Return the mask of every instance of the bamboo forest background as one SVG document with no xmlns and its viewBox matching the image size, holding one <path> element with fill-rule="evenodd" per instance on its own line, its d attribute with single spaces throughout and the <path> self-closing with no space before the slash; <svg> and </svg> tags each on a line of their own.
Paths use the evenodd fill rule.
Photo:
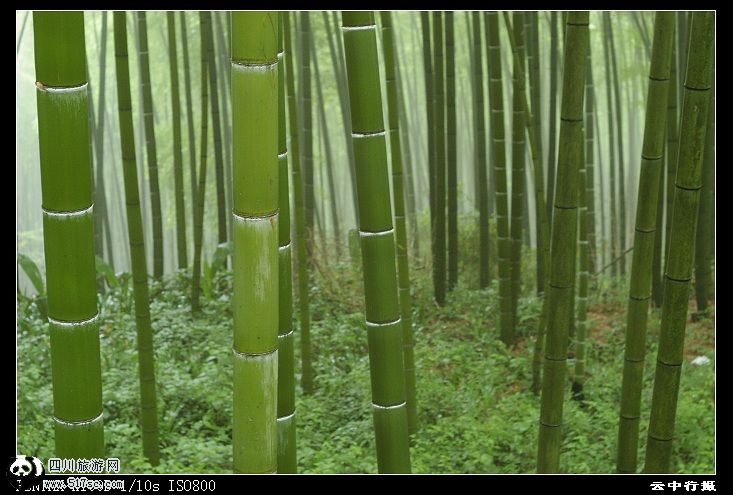
<svg viewBox="0 0 733 495">
<path fill-rule="evenodd" d="M 413 307 L 400 301 L 414 341 L 414 384 L 406 389 L 412 472 L 634 472 L 643 468 L 652 397 L 675 186 L 669 158 L 678 145 L 692 13 L 669 13 L 666 28 L 655 29 L 655 12 L 590 12 L 582 114 L 586 143 L 579 207 L 593 218 L 581 232 L 577 290 L 567 380 L 560 467 L 551 452 L 552 434 L 537 427 L 554 413 L 540 404 L 541 331 L 547 331 L 547 353 L 553 353 L 553 313 L 542 304 L 553 284 L 549 244 L 559 223 L 551 205 L 573 187 L 561 166 L 563 126 L 570 120 L 563 105 L 564 40 L 585 39 L 574 28 L 566 34 L 564 12 L 485 13 L 458 12 L 442 14 L 397 11 L 388 19 L 375 13 L 381 94 L 386 129 L 399 128 L 407 252 L 397 251 L 399 294 L 411 294 Z M 126 471 L 231 472 L 231 324 L 232 268 L 225 242 L 232 238 L 233 151 L 230 12 L 126 13 L 135 154 L 147 269 L 151 279 L 151 313 L 155 344 L 160 442 L 160 466 L 139 448 L 134 312 L 124 274 L 132 271 L 120 136 L 113 14 L 95 11 L 83 14 L 95 192 L 94 213 L 102 224 L 96 239 L 99 276 L 106 455 L 120 457 Z M 295 52 L 286 77 L 294 77 L 295 107 L 287 101 L 289 170 L 292 271 L 298 472 L 377 472 L 378 468 L 372 422 L 358 219 L 369 216 L 357 204 L 352 163 L 361 159 L 351 139 L 352 116 L 348 110 L 351 70 L 345 18 L 338 11 L 289 15 L 281 43 Z M 45 273 L 33 12 L 16 11 L 16 239 L 18 256 L 30 258 L 18 272 L 19 452 L 48 457 L 54 452 L 49 347 L 42 299 L 44 287 L 29 272 Z M 715 310 L 714 119 L 712 115 L 705 152 L 693 285 L 711 288 L 702 295 L 691 290 L 671 471 L 714 472 L 714 316 Z M 647 338 L 641 345 L 640 405 L 634 414 L 637 440 L 621 439 L 634 455 L 620 453 L 619 410 L 636 401 L 623 386 L 628 297 L 644 299 L 646 292 L 631 282 L 639 196 L 644 198 L 644 154 L 651 111 L 669 116 L 658 143 L 664 156 L 659 189 Z M 669 97 L 664 108 L 648 107 L 650 73 L 657 34 L 669 37 Z M 430 178 L 434 129 L 449 135 L 442 161 L 450 167 L 445 183 Z M 197 183 L 190 174 L 206 158 L 201 247 L 195 241 Z M 439 55 L 424 44 L 445 35 L 445 69 L 455 72 L 434 88 L 431 74 Z M 201 314 L 191 316 L 191 271 L 198 248 L 202 254 Z M 442 191 L 445 203 L 435 251 L 431 200 Z M 425 109 L 436 100 L 455 127 L 443 129 Z M 296 228 L 299 214 L 315 232 L 301 258 L 302 233 Z M 521 108 L 531 108 L 531 129 L 513 118 Z M 294 183 L 293 153 L 299 153 L 303 185 Z M 214 57 L 215 76 L 201 72 L 205 57 Z M 511 302 L 500 288 L 511 268 Z M 395 150 L 390 157 L 390 186 L 395 189 Z M 201 38 L 208 31 L 213 46 L 203 54 Z M 202 123 L 202 93 L 212 107 Z M 502 146 L 494 129 L 503 123 L 505 138 Z M 397 98 L 388 95 L 393 77 Z M 202 153 L 202 127 L 208 140 Z"/>
</svg>

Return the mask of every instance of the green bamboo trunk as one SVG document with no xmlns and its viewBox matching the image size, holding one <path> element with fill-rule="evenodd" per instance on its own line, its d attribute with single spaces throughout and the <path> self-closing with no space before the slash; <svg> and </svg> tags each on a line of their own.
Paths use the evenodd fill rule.
<svg viewBox="0 0 733 495">
<path fill-rule="evenodd" d="M 511 249 L 510 258 L 511 281 L 512 321 L 511 331 L 501 337 L 507 346 L 514 343 L 518 301 L 521 288 L 521 261 L 523 220 L 525 201 L 525 169 L 526 147 L 524 134 L 525 118 L 520 95 L 520 86 L 525 83 L 517 76 L 520 72 L 526 75 L 525 64 L 524 31 L 523 12 L 513 12 L 513 35 L 515 39 L 518 56 L 518 60 L 514 60 L 512 75 L 512 85 L 513 89 L 512 102 L 513 113 L 512 122 L 512 174 L 510 238 Z"/>
<path fill-rule="evenodd" d="M 670 96 L 668 99 L 667 131 L 666 176 L 667 186 L 666 184 L 665 227 L 665 236 L 663 256 L 663 262 L 666 271 L 666 266 L 669 249 L 670 233 L 675 189 L 674 187 L 677 168 L 677 157 L 679 142 L 679 126 L 678 121 L 679 117 L 678 108 L 678 83 L 677 58 L 676 53 L 677 43 L 673 48 L 670 76 Z M 661 298 L 663 298 L 665 285 L 663 281 L 662 284 Z M 679 16 L 683 13 L 677 12 L 676 15 Z"/>
<path fill-rule="evenodd" d="M 445 304 L 446 285 L 446 190 L 446 129 L 445 94 L 444 90 L 445 73 L 443 31 L 443 12 L 433 12 L 433 73 L 435 96 L 434 101 L 435 131 L 435 151 L 434 183 L 435 197 L 434 201 L 435 213 L 435 230 L 434 234 L 435 246 L 433 258 L 433 271 L 434 297 L 437 304 L 441 306 Z"/>
<path fill-rule="evenodd" d="M 492 133 L 493 165 L 496 182 L 495 196 L 497 219 L 498 272 L 499 286 L 499 304 L 500 310 L 499 333 L 502 340 L 509 341 L 510 336 L 514 333 L 511 300 L 511 274 L 510 263 L 511 251 L 509 225 L 505 140 L 505 133 L 500 40 L 499 33 L 498 12 L 488 12 L 484 14 L 489 33 L 488 46 L 490 61 L 488 65 L 489 76 L 490 100 L 489 104 Z"/>
<path fill-rule="evenodd" d="M 558 64 L 558 11 L 552 11 L 550 15 L 550 59 L 549 110 L 548 147 L 547 172 L 547 217 L 550 224 L 552 223 L 553 203 L 555 184 L 556 154 L 557 132 L 557 105 Z"/>
<path fill-rule="evenodd" d="M 300 15 L 299 30 L 300 40 L 300 70 L 299 74 L 302 91 L 302 129 L 302 175 L 304 191 L 306 247 L 310 266 L 314 252 L 316 220 L 314 186 L 312 103 L 311 68 L 311 51 L 310 46 L 312 42 L 311 38 L 310 13 L 304 10 Z"/>
<path fill-rule="evenodd" d="M 305 235 L 305 214 L 303 184 L 301 173 L 298 134 L 298 120 L 295 89 L 294 56 L 286 57 L 286 88 L 288 104 L 290 147 L 289 153 L 291 157 L 293 193 L 293 201 L 295 212 L 295 241 L 298 287 L 298 291 L 301 368 L 301 384 L 304 394 L 312 393 L 314 386 L 313 382 L 314 376 L 310 335 L 310 323 L 307 257 Z M 290 14 L 286 13 L 283 18 L 284 40 L 286 53 L 294 53 L 292 49 L 290 25 Z"/>
<path fill-rule="evenodd" d="M 587 231 L 588 249 L 588 269 L 590 273 L 595 273 L 598 262 L 598 256 L 596 236 L 595 193 L 595 172 L 596 168 L 594 155 L 595 138 L 594 125 L 596 102 L 592 67 L 591 46 L 589 46 L 586 61 L 585 115 L 584 129 L 585 141 L 586 189 L 586 203 L 588 219 Z"/>
<path fill-rule="evenodd" d="M 150 194 L 153 240 L 153 275 L 156 279 L 163 275 L 163 233 L 156 140 L 154 124 L 154 110 L 151 83 L 148 49 L 146 12 L 137 12 L 139 44 L 139 55 L 143 110 L 143 116 Z M 175 166 L 175 150 L 179 148 L 176 144 L 174 127 L 174 168 Z M 176 212 L 182 219 L 184 214 L 183 208 Z M 171 85 L 177 85 L 177 76 L 175 80 L 171 79 Z M 179 121 L 174 117 L 174 125 Z M 185 237 L 183 246 L 185 254 Z M 171 45 L 169 33 L 169 46 Z M 180 141 L 180 129 L 178 143 Z M 175 63 L 172 58 L 171 64 Z M 171 74 L 173 69 L 171 65 Z"/>
<path fill-rule="evenodd" d="M 646 341 L 648 308 L 651 295 L 651 273 L 657 225 L 657 213 L 660 179 L 663 169 L 663 157 L 667 102 L 669 91 L 670 65 L 674 31 L 674 12 L 656 12 L 649 77 L 643 147 L 642 149 L 634 244 L 627 315 L 625 351 L 618 438 L 617 471 L 621 473 L 635 473 L 637 465 L 638 434 L 641 411 L 641 398 Z"/>
<path fill-rule="evenodd" d="M 288 158 L 286 120 L 285 75 L 283 64 L 285 54 L 283 46 L 283 25 L 281 16 L 279 25 L 278 42 L 278 113 L 279 215 L 278 240 L 279 296 L 278 331 L 278 383 L 277 406 L 277 426 L 278 436 L 277 469 L 279 473 L 297 473 L 296 433 L 294 334 L 292 319 L 293 308 L 292 291 L 292 263 L 291 254 Z"/>
<path fill-rule="evenodd" d="M 189 154 L 189 174 L 191 193 L 190 201 L 191 205 L 192 223 L 195 229 L 197 201 L 196 195 L 197 185 L 196 162 L 196 145 L 194 125 L 193 109 L 191 83 L 191 73 L 189 65 L 188 36 L 185 12 L 180 12 L 181 40 L 183 59 L 184 84 L 186 105 L 186 119 L 188 134 L 188 140 L 187 147 Z"/>
<path fill-rule="evenodd" d="M 618 225 L 619 233 L 620 257 L 618 265 L 620 275 L 624 276 L 626 272 L 626 254 L 624 254 L 626 250 L 626 206 L 625 183 L 624 151 L 623 144 L 624 140 L 622 130 L 623 116 L 621 102 L 621 95 L 615 46 L 613 32 L 613 25 L 610 13 L 604 11 L 604 20 L 606 20 L 608 41 L 610 48 L 612 74 L 613 78 L 613 87 L 616 119 L 617 125 L 616 140 L 618 153 L 617 157 L 618 171 L 618 202 L 619 210 L 618 215 L 619 221 Z"/>
<path fill-rule="evenodd" d="M 376 42 L 376 26 L 372 12 L 342 12 L 342 18 L 346 65 L 351 111 L 360 218 L 360 232 L 363 263 L 366 326 L 368 335 L 372 400 L 378 467 L 380 473 L 410 473 L 410 460 L 403 355 L 403 321 L 400 317 L 397 279 L 395 267 L 395 242 L 392 224 L 384 124 Z"/>
<path fill-rule="evenodd" d="M 191 291 L 191 301 L 192 313 L 200 312 L 200 288 L 202 257 L 203 233 L 207 171 L 208 143 L 208 105 L 209 101 L 208 88 L 209 52 L 206 46 L 208 40 L 206 32 L 211 30 L 210 12 L 199 11 L 200 25 L 201 91 L 201 125 L 200 168 L 198 173 L 193 173 L 191 178 L 198 177 L 198 183 L 197 190 L 194 196 L 195 202 L 193 230 L 194 248 L 193 269 Z"/>
<path fill-rule="evenodd" d="M 114 11 L 114 29 L 118 107 L 119 111 L 119 122 L 126 204 L 127 223 L 132 271 L 139 366 L 140 398 L 140 424 L 142 432 L 143 453 L 153 467 L 159 463 L 156 387 L 154 355 L 145 252 L 142 217 L 140 207 L 132 116 L 127 39 L 126 13 Z"/>
<path fill-rule="evenodd" d="M 173 164 L 174 178 L 176 193 L 176 215 L 177 221 L 183 224 L 183 232 L 185 232 L 185 210 L 182 145 L 181 126 L 180 97 L 178 73 L 177 46 L 175 24 L 175 14 L 172 12 L 167 12 L 168 47 L 169 51 L 170 69 L 172 117 L 173 129 Z M 186 248 L 186 240 L 184 234 L 182 246 L 184 248 L 182 260 L 185 268 L 188 262 Z M 179 264 L 181 259 L 179 256 Z"/>
<path fill-rule="evenodd" d="M 217 81 L 216 57 L 213 33 L 213 24 L 209 13 L 209 26 L 205 34 L 206 38 L 207 59 L 208 63 L 209 91 L 214 150 L 214 161 L 217 203 L 217 238 L 219 245 L 228 241 L 227 231 L 226 196 L 224 181 L 224 162 L 222 144 L 222 123 L 220 113 L 220 105 Z"/>
<path fill-rule="evenodd" d="M 479 245 L 479 288 L 487 288 L 490 281 L 489 243 L 489 221 L 486 142 L 486 131 L 484 110 L 484 91 L 482 62 L 481 15 L 478 11 L 471 14 L 473 29 L 473 53 L 471 58 L 472 68 L 472 89 L 474 105 L 473 111 L 474 143 L 474 164 L 477 188 Z"/>
<path fill-rule="evenodd" d="M 672 472 L 671 458 L 679 384 L 683 358 L 684 339 L 693 262 L 696 223 L 702 183 L 702 172 L 708 114 L 711 100 L 715 13 L 710 11 L 693 12 L 690 30 L 689 53 L 695 55 L 688 57 L 684 88 L 684 96 L 680 121 L 680 138 L 674 202 L 670 235 L 670 247 L 665 274 L 665 288 L 649 428 L 644 471 L 650 473 Z"/>
<path fill-rule="evenodd" d="M 709 300 L 715 295 L 711 293 L 714 288 L 712 273 L 712 263 L 714 256 L 713 245 L 715 237 L 714 229 L 715 209 L 714 191 L 715 187 L 715 106 L 713 102 L 709 115 L 703 163 L 702 187 L 695 247 L 695 293 L 698 312 L 703 313 L 707 310 Z M 710 93 L 714 94 L 714 90 Z"/>
<path fill-rule="evenodd" d="M 277 428 L 279 292 L 278 233 L 279 190 L 278 147 L 278 76 L 277 53 L 279 16 L 277 12 L 232 12 L 231 70 L 233 125 L 233 234 L 234 392 L 233 433 L 234 471 L 241 473 L 268 473 L 277 471 L 278 434 Z"/>
<path fill-rule="evenodd" d="M 53 417 L 55 436 L 55 455 L 64 458 L 104 458 L 104 439 L 102 389 L 94 251 L 91 149 L 89 139 L 88 96 L 83 12 L 34 12 L 33 17 L 43 221 L 43 227 L 53 398 Z"/>
<path fill-rule="evenodd" d="M 543 158 L 542 133 L 542 116 L 540 66 L 539 29 L 538 12 L 527 12 L 525 16 L 525 25 L 528 39 L 527 48 L 527 57 L 529 73 L 532 118 L 534 138 L 540 160 L 540 166 L 534 175 L 534 181 L 539 182 L 544 192 Z M 542 244 L 542 238 L 540 220 L 540 209 L 545 209 L 545 204 L 535 203 L 535 232 L 537 260 L 536 265 L 536 272 L 537 290 L 538 296 L 544 292 L 545 264 L 543 257 L 544 250 Z"/>
<path fill-rule="evenodd" d="M 616 172 L 616 132 L 620 132 L 620 123 L 617 128 L 614 122 L 611 59 L 611 54 L 609 44 L 608 30 L 606 22 L 606 14 L 604 13 L 603 21 L 604 27 L 603 33 L 604 61 L 604 65 L 606 77 L 606 111 L 608 118 L 609 173 L 610 209 L 610 256 L 611 260 L 615 260 L 619 257 L 618 234 L 618 210 L 616 206 L 617 197 Z M 611 270 L 613 278 L 617 277 L 619 272 L 619 267 L 618 263 L 613 263 Z"/>
<path fill-rule="evenodd" d="M 420 14 L 422 41 L 422 48 L 424 75 L 427 134 L 427 171 L 429 191 L 430 231 L 431 258 L 434 265 L 436 254 L 436 226 L 435 189 L 436 147 L 436 120 L 434 100 L 435 99 L 434 88 L 433 50 L 431 41 L 430 12 L 422 10 Z"/>
<path fill-rule="evenodd" d="M 398 272 L 398 287 L 402 328 L 403 352 L 408 430 L 409 434 L 416 433 L 418 426 L 416 399 L 416 380 L 414 358 L 414 347 L 412 325 L 412 307 L 408 255 L 408 244 L 406 227 L 401 145 L 398 112 L 398 100 L 397 84 L 395 75 L 398 57 L 394 46 L 391 13 L 384 10 L 381 14 L 386 87 L 387 93 L 387 107 L 390 141 L 390 150 L 392 166 L 392 189 L 394 205 L 394 219 L 396 243 L 396 256 Z"/>
<path fill-rule="evenodd" d="M 457 175 L 457 144 L 456 117 L 455 58 L 454 25 L 453 12 L 447 11 L 445 15 L 445 49 L 446 71 L 446 114 L 447 156 L 446 162 L 447 170 L 447 205 L 448 213 L 447 222 L 448 266 L 448 288 L 452 289 L 457 282 L 458 276 L 458 218 Z"/>
<path fill-rule="evenodd" d="M 544 357 L 537 467 L 539 473 L 559 472 L 559 464 L 568 341 L 568 329 L 573 318 L 572 310 L 576 267 L 578 184 L 583 142 L 582 122 L 583 114 L 585 59 L 588 43 L 589 11 L 573 11 L 568 13 L 564 48 L 562 110 L 557 165 L 557 185 L 555 190 L 549 275 L 546 348 Z"/>
<path fill-rule="evenodd" d="M 545 197 L 543 182 L 540 178 L 542 173 L 541 156 L 538 145 L 539 137 L 535 132 L 534 117 L 527 101 L 525 73 L 521 71 L 517 74 L 521 83 L 519 87 L 520 92 L 519 99 L 525 115 L 525 124 L 531 159 L 535 180 L 534 185 L 535 203 L 541 205 L 545 205 Z M 532 387 L 534 394 L 539 391 L 540 370 L 547 310 L 547 298 L 544 296 L 538 327 L 538 331 L 533 352 L 533 383 Z M 542 270 L 548 273 L 550 256 L 549 225 L 544 208 L 538 208 L 538 215 L 539 234 L 538 243 L 542 246 L 543 252 L 541 258 L 545 265 Z M 503 13 L 512 52 L 515 62 L 519 61 L 519 54 L 508 14 Z M 544 282 L 543 295 L 548 292 L 549 279 L 545 278 Z"/>
</svg>

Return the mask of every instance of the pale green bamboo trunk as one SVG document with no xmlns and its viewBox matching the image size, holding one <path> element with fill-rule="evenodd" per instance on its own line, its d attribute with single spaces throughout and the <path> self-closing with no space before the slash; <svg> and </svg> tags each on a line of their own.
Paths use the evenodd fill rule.
<svg viewBox="0 0 733 495">
<path fill-rule="evenodd" d="M 114 18 L 115 52 L 120 134 L 126 203 L 127 223 L 132 272 L 139 366 L 140 396 L 140 424 L 142 432 L 143 453 L 151 464 L 155 466 L 159 461 L 156 386 L 153 344 L 145 252 L 142 217 L 140 207 L 132 117 L 127 40 L 126 13 L 115 11 Z"/>
<path fill-rule="evenodd" d="M 398 63 L 397 52 L 394 46 L 391 12 L 381 11 L 382 31 L 387 97 L 387 107 L 390 141 L 390 150 L 392 165 L 392 175 L 396 248 L 396 255 L 398 271 L 398 284 L 403 342 L 403 352 L 408 430 L 411 435 L 418 430 L 416 398 L 416 378 L 414 358 L 414 348 L 412 322 L 412 307 L 408 255 L 408 244 L 406 227 L 401 145 L 398 112 L 398 96 L 395 69 Z"/>
<path fill-rule="evenodd" d="M 651 297 L 651 272 L 656 233 L 659 189 L 663 168 L 663 157 L 667 104 L 669 92 L 670 65 L 674 31 L 674 12 L 656 12 L 649 77 L 643 147 L 641 161 L 634 244 L 627 315 L 626 338 L 618 436 L 617 469 L 620 473 L 636 473 L 639 423 L 641 414 L 641 399 L 649 301 Z"/>
<path fill-rule="evenodd" d="M 55 454 L 62 458 L 91 458 L 104 457 L 103 405 L 94 253 L 91 151 L 89 137 L 88 101 L 89 95 L 87 79 L 83 12 L 33 12 L 40 164 L 41 176 L 44 248 L 51 358 Z"/>
<path fill-rule="evenodd" d="M 292 263 L 291 254 L 288 158 L 286 120 L 285 79 L 283 37 L 283 21 L 282 16 L 279 21 L 278 46 L 278 130 L 279 201 L 278 254 L 279 282 L 278 347 L 278 374 L 277 419 L 278 440 L 277 469 L 279 473 L 297 473 L 295 386 L 294 333 L 292 318 Z"/>
<path fill-rule="evenodd" d="M 294 56 L 286 57 L 286 76 L 289 122 L 289 130 L 291 142 L 289 153 L 291 157 L 293 193 L 293 201 L 295 212 L 295 240 L 298 292 L 301 356 L 301 385 L 305 394 L 313 392 L 313 379 L 314 375 L 311 352 L 307 256 L 305 235 L 305 213 L 303 184 L 301 173 L 298 134 L 298 121 L 295 89 Z M 286 53 L 293 53 L 292 48 L 290 28 L 290 14 L 285 14 L 283 21 L 285 49 Z"/>
<path fill-rule="evenodd" d="M 279 294 L 278 253 L 279 172 L 278 167 L 278 77 L 277 53 L 279 14 L 260 10 L 256 12 L 233 12 L 231 23 L 232 35 L 231 68 L 233 128 L 233 240 L 234 390 L 233 431 L 234 471 L 241 473 L 269 473 L 277 471 L 277 420 Z"/>
<path fill-rule="evenodd" d="M 553 473 L 559 471 L 559 464 L 569 327 L 573 318 L 572 312 L 576 265 L 578 190 L 578 179 L 583 143 L 582 125 L 584 92 L 585 58 L 587 47 L 589 15 L 588 11 L 573 11 L 568 13 L 564 48 L 563 91 L 561 109 L 561 121 L 557 165 L 557 185 L 555 189 L 549 276 L 546 349 L 544 357 L 537 467 L 538 473 Z"/>
<path fill-rule="evenodd" d="M 403 342 L 395 261 L 395 243 L 390 200 L 384 122 L 381 97 L 376 40 L 376 27 L 372 12 L 342 12 L 342 18 L 346 65 L 351 111 L 360 218 L 360 231 L 363 265 L 366 323 L 368 336 L 373 409 L 378 468 L 380 473 L 410 473 L 410 460 L 403 355 Z"/>
<path fill-rule="evenodd" d="M 702 178 L 702 168 L 708 115 L 711 98 L 715 13 L 710 11 L 693 12 L 690 30 L 689 56 L 687 62 L 682 109 L 673 213 L 670 234 L 670 246 L 665 274 L 665 288 L 658 351 L 644 471 L 650 473 L 662 473 L 674 471 L 671 460 L 677 402 L 683 359 L 684 340 L 694 252 L 695 233 Z"/>
</svg>

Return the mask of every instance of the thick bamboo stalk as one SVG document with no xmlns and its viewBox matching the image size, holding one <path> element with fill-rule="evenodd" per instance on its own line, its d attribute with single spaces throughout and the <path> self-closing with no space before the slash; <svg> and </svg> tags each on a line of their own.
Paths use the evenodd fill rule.
<svg viewBox="0 0 733 495">
<path fill-rule="evenodd" d="M 558 148 L 557 186 L 555 191 L 549 275 L 546 348 L 544 359 L 539 434 L 537 472 L 550 473 L 559 471 L 559 464 L 568 341 L 568 329 L 573 318 L 572 307 L 576 271 L 578 171 L 581 159 L 583 140 L 582 126 L 583 116 L 585 57 L 587 46 L 589 15 L 588 11 L 571 11 L 567 16 L 563 63 L 563 92 L 562 96 L 560 136 Z"/>
<path fill-rule="evenodd" d="M 715 14 L 711 11 L 695 11 L 692 16 L 690 31 L 689 56 L 687 61 L 682 110 L 680 121 L 680 138 L 672 220 L 670 246 L 665 274 L 665 289 L 653 392 L 644 471 L 650 473 L 664 473 L 672 471 L 671 456 L 680 379 L 683 357 L 684 339 L 694 252 L 694 239 L 702 181 L 702 168 L 709 108 L 711 99 Z"/>
<path fill-rule="evenodd" d="M 305 237 L 309 263 L 311 266 L 314 250 L 316 219 L 314 185 L 312 103 L 311 68 L 311 39 L 310 14 L 307 10 L 300 13 L 299 29 L 300 55 L 300 82 L 302 89 L 302 126 L 301 130 L 302 134 L 302 167 L 304 190 L 305 218 Z"/>
<path fill-rule="evenodd" d="M 156 138 L 154 124 L 154 110 L 151 83 L 150 68 L 148 50 L 146 12 L 142 11 L 137 13 L 140 71 L 143 107 L 143 116 L 148 174 L 149 181 L 153 239 L 153 275 L 156 279 L 163 275 L 163 232 L 159 180 Z M 183 220 L 184 211 L 181 203 L 181 209 L 177 208 L 177 219 Z M 176 140 L 174 131 L 174 164 L 176 160 Z M 180 194 L 182 201 L 182 189 L 176 188 L 176 200 Z M 175 80 L 171 79 L 171 85 L 177 85 L 177 76 Z M 185 235 L 183 241 L 183 252 L 185 256 Z M 179 121 L 174 116 L 174 125 Z M 178 141 L 180 142 L 180 128 Z M 175 63 L 172 58 L 171 64 Z"/>
<path fill-rule="evenodd" d="M 294 333 L 292 319 L 293 308 L 292 289 L 292 261 L 291 254 L 288 158 L 286 120 L 285 73 L 283 62 L 286 55 L 283 45 L 283 21 L 280 15 L 278 39 L 278 124 L 279 202 L 278 251 L 279 283 L 278 357 L 277 431 L 278 435 L 277 469 L 279 473 L 297 473 L 295 386 Z"/>
<path fill-rule="evenodd" d="M 425 92 L 425 100 L 427 131 L 427 170 L 429 193 L 431 259 L 435 264 L 436 250 L 436 223 L 435 190 L 436 144 L 436 121 L 434 101 L 434 69 L 433 52 L 431 35 L 430 12 L 421 10 L 420 16 L 422 40 L 422 46 Z"/>
<path fill-rule="evenodd" d="M 395 264 L 395 243 L 390 204 L 385 135 L 376 41 L 376 26 L 372 12 L 342 12 L 342 18 L 346 65 L 351 111 L 360 218 L 360 232 L 363 263 L 366 324 L 368 333 L 373 416 L 374 420 L 378 468 L 380 473 L 410 472 L 410 460 L 403 355 L 403 342 Z"/>
<path fill-rule="evenodd" d="M 137 347 L 139 363 L 140 399 L 140 424 L 142 432 L 143 453 L 152 465 L 157 465 L 159 461 L 156 386 L 152 331 L 151 322 L 142 217 L 140 207 L 132 116 L 127 38 L 126 13 L 115 11 L 114 16 L 115 56 L 116 60 L 117 95 L 119 112 L 120 144 L 122 155 L 126 204 L 127 224 L 132 271 L 137 338 Z"/>
<path fill-rule="evenodd" d="M 381 15 L 386 87 L 387 93 L 387 108 L 391 153 L 395 232 L 396 242 L 396 256 L 398 272 L 398 289 L 402 327 L 405 386 L 408 427 L 409 434 L 415 433 L 418 428 L 416 397 L 416 377 L 414 359 L 414 348 L 412 324 L 412 305 L 408 257 L 408 245 L 405 215 L 405 201 L 404 197 L 401 143 L 398 114 L 398 97 L 396 77 L 397 53 L 394 45 L 391 15 L 390 11 L 382 11 Z"/>
<path fill-rule="evenodd" d="M 656 15 L 649 76 L 643 146 L 642 150 L 634 244 L 627 315 L 624 363 L 618 436 L 617 469 L 620 473 L 636 473 L 639 423 L 641 414 L 641 398 L 646 341 L 647 322 L 649 301 L 651 297 L 651 271 L 656 232 L 659 188 L 659 178 L 662 174 L 667 102 L 669 91 L 670 65 L 674 31 L 674 13 L 658 11 Z"/>
<path fill-rule="evenodd" d="M 679 143 L 679 124 L 678 99 L 677 94 L 683 92 L 678 90 L 678 81 L 679 77 L 677 67 L 678 58 L 676 53 L 678 46 L 676 43 L 672 50 L 672 58 L 670 76 L 670 98 L 668 98 L 667 117 L 667 133 L 666 176 L 665 233 L 664 239 L 663 262 L 665 272 L 669 248 L 670 234 L 674 197 L 674 187 L 677 168 L 677 158 Z M 663 282 L 660 299 L 663 299 L 664 290 L 665 286 Z M 680 16 L 684 14 L 677 11 L 676 15 Z"/>
<path fill-rule="evenodd" d="M 712 291 L 714 287 L 712 281 L 712 263 L 714 255 L 712 243 L 714 243 L 715 200 L 714 198 L 715 178 L 715 106 L 713 102 L 708 121 L 702 173 L 702 187 L 695 247 L 695 295 L 698 312 L 706 312 L 709 301 L 713 296 Z"/>
<path fill-rule="evenodd" d="M 49 323 L 56 455 L 65 458 L 92 458 L 104 456 L 103 407 L 94 252 L 91 150 L 89 138 L 88 92 L 83 12 L 33 12 L 40 164 L 41 174 L 44 250 Z"/>
<path fill-rule="evenodd" d="M 266 473 L 277 471 L 277 420 L 279 295 L 278 230 L 279 192 L 278 147 L 278 72 L 277 55 L 279 14 L 275 12 L 232 12 L 231 74 L 233 122 L 233 234 L 234 392 L 233 431 L 234 471 L 242 473 Z"/>
<path fill-rule="evenodd" d="M 595 140 L 594 123 L 596 106 L 591 54 L 591 46 L 589 46 L 586 61 L 585 115 L 584 130 L 585 142 L 586 188 L 586 203 L 588 219 L 587 231 L 588 251 L 588 268 L 589 272 L 595 272 L 598 258 L 596 235 L 595 196 Z M 601 170 L 599 166 L 599 175 Z"/>
<path fill-rule="evenodd" d="M 289 153 L 291 157 L 293 193 L 293 201 L 295 212 L 295 241 L 298 287 L 299 321 L 301 365 L 301 385 L 305 394 L 313 392 L 313 380 L 314 374 L 312 362 L 312 355 L 310 336 L 310 323 L 307 257 L 305 235 L 305 213 L 303 183 L 301 176 L 298 130 L 298 120 L 295 89 L 294 56 L 286 57 L 286 88 L 288 104 L 290 147 Z M 283 18 L 284 40 L 286 53 L 294 53 L 292 49 L 290 25 L 290 14 L 285 14 Z"/>
<path fill-rule="evenodd" d="M 550 57 L 549 116 L 547 174 L 547 217 L 550 224 L 552 223 L 553 203 L 555 184 L 556 154 L 557 132 L 557 90 L 559 68 L 558 55 L 559 48 L 558 31 L 558 11 L 552 11 L 550 15 Z"/>
</svg>

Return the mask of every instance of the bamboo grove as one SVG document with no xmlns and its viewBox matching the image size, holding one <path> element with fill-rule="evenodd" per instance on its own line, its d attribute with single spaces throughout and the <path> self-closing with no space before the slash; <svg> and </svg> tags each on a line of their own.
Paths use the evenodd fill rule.
<svg viewBox="0 0 733 495">
<path fill-rule="evenodd" d="M 697 418 L 684 393 L 696 368 L 709 364 L 715 346 L 715 12 L 485 11 L 335 11 L 17 12 L 16 234 L 18 363 L 50 363 L 36 386 L 50 398 L 44 403 L 19 386 L 19 410 L 32 409 L 33 421 L 18 428 L 27 447 L 31 428 L 47 428 L 53 438 L 35 450 L 46 457 L 101 459 L 133 441 L 144 469 L 185 469 L 173 459 L 179 437 L 208 431 L 226 446 L 211 456 L 211 471 L 260 474 L 311 472 L 314 459 L 364 454 L 369 460 L 346 470 L 403 473 L 426 471 L 430 458 L 473 456 L 460 444 L 471 436 L 453 413 L 476 418 L 493 472 L 563 473 L 585 468 L 568 462 L 578 444 L 598 444 L 598 472 L 673 473 L 687 466 L 688 442 Z M 203 400 L 197 394 L 219 394 L 216 420 L 187 423 L 182 419 Z M 517 447 L 482 434 L 506 420 L 516 422 Z M 520 397 L 527 410 L 516 418 L 496 417 L 506 396 Z M 119 374 L 138 379 L 125 394 L 108 385 Z M 430 448 L 451 427 L 450 442 L 462 455 Z M 467 407 L 458 400 L 477 380 L 481 398 Z M 35 342 L 40 360 L 21 353 L 21 337 Z M 345 428 L 312 434 L 337 416 Z M 611 417 L 589 437 L 578 418 L 589 424 Z M 188 383 L 171 381 L 177 365 L 192 377 Z M 501 451 L 524 456 L 515 464 L 498 460 Z M 208 372 L 220 385 L 211 388 L 196 381 Z M 119 405 L 131 394 L 134 408 Z"/>
</svg>

